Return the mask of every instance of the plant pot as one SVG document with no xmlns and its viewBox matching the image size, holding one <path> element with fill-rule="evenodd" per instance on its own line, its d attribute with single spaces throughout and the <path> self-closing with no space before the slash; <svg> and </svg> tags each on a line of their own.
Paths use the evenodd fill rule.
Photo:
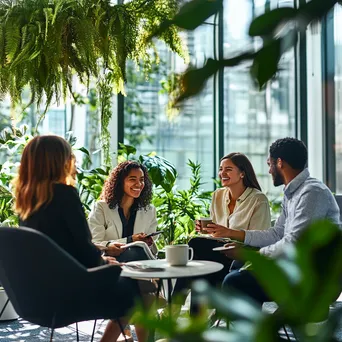
<svg viewBox="0 0 342 342">
<path fill-rule="evenodd" d="M 11 303 L 9 302 L 6 307 L 0 318 L 0 321 L 10 320 L 14 320 L 18 318 L 19 317 L 18 315 L 14 309 Z M 0 314 L 3 309 L 7 301 L 8 297 L 3 288 L 0 287 Z"/>
</svg>

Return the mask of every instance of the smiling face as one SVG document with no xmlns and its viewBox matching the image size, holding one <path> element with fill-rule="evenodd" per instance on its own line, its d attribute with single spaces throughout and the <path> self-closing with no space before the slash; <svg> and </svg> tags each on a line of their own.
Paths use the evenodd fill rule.
<svg viewBox="0 0 342 342">
<path fill-rule="evenodd" d="M 139 198 L 140 195 L 145 185 L 144 176 L 142 169 L 138 168 L 134 168 L 136 169 L 132 169 L 124 180 L 123 188 L 125 196 L 131 197 L 134 198 Z"/>
<path fill-rule="evenodd" d="M 226 187 L 230 187 L 237 184 L 243 183 L 243 181 L 244 173 L 229 159 L 223 159 L 220 164 L 219 174 L 218 174 L 221 181 L 222 186 Z"/>
</svg>

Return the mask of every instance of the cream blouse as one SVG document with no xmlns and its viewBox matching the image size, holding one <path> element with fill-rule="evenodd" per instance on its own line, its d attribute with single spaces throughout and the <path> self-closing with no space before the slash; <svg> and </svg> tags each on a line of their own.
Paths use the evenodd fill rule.
<svg viewBox="0 0 342 342">
<path fill-rule="evenodd" d="M 271 227 L 271 219 L 269 203 L 267 197 L 259 190 L 252 188 L 247 188 L 241 196 L 237 199 L 234 210 L 231 214 L 227 205 L 230 203 L 229 192 L 229 188 L 221 188 L 216 190 L 213 194 L 210 210 L 212 219 L 214 223 L 227 227 L 235 229 L 254 230 L 264 230 Z"/>
</svg>

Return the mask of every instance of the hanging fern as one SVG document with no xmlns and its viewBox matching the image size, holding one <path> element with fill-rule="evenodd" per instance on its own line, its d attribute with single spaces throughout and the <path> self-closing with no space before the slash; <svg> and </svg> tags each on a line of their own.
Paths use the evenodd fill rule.
<svg viewBox="0 0 342 342">
<path fill-rule="evenodd" d="M 165 19 L 170 19 L 178 12 L 179 0 L 133 0 L 125 4 L 113 5 L 107 0 L 0 0 L 0 99 L 9 93 L 13 104 L 19 103 L 24 87 L 28 86 L 31 90 L 31 103 L 36 100 L 38 109 L 43 100 L 46 106 L 43 115 L 51 103 L 72 94 L 72 78 L 77 77 L 81 83 L 88 85 L 92 77 L 98 80 L 101 108 L 103 140 L 106 155 L 108 159 L 109 135 L 107 126 L 111 115 L 110 98 L 113 92 L 124 92 L 125 70 L 127 59 L 144 60 L 147 66 L 151 65 L 154 55 L 150 53 L 154 48 L 153 43 L 147 39 Z M 172 26 L 160 36 L 173 51 L 185 57 L 176 28 Z"/>
</svg>

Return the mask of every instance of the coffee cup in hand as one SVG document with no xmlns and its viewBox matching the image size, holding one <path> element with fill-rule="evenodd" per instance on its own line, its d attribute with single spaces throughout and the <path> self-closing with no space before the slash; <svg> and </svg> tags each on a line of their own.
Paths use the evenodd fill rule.
<svg viewBox="0 0 342 342">
<path fill-rule="evenodd" d="M 201 230 L 199 231 L 203 234 L 207 234 L 208 232 L 204 229 L 206 228 L 208 224 L 212 224 L 213 222 L 211 218 L 207 218 L 202 217 L 199 221 L 200 221 Z"/>
<path fill-rule="evenodd" d="M 193 248 L 190 247 L 186 244 L 181 244 L 177 245 L 169 245 L 165 247 L 165 254 L 167 263 L 171 266 L 184 266 L 190 261 L 193 259 Z M 189 250 L 191 255 L 189 258 Z"/>
</svg>

